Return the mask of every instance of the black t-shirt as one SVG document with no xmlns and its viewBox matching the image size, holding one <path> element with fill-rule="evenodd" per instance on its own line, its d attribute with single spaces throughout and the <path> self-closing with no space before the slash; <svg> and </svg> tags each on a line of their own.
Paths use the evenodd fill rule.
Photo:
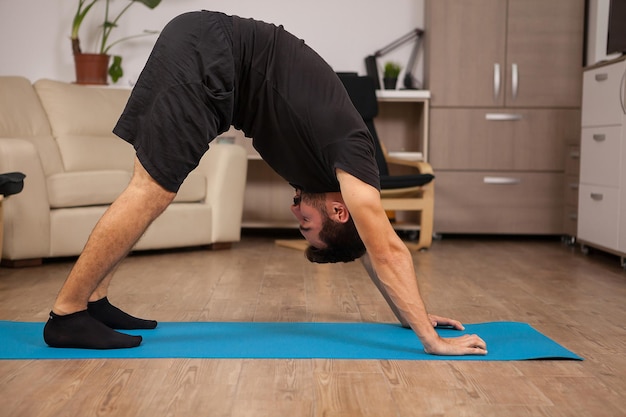
<svg viewBox="0 0 626 417">
<path fill-rule="evenodd" d="M 379 189 L 379 182 L 373 140 L 336 74 L 312 49 L 280 27 L 250 19 L 244 19 L 215 12 L 204 11 L 185 13 L 175 18 L 163 29 L 114 130 L 116 134 L 133 145 L 143 166 L 166 189 L 176 192 L 190 171 L 194 169 L 209 146 L 210 141 L 233 125 L 253 139 L 254 146 L 273 169 L 291 184 L 309 192 L 328 192 L 340 190 L 335 171 L 339 168 Z"/>
<path fill-rule="evenodd" d="M 328 64 L 302 41 L 285 31 L 283 27 L 233 16 L 233 51 L 235 59 L 235 97 L 233 125 L 253 139 L 253 146 L 273 169 L 290 183 L 308 192 L 323 192 L 340 191 L 335 170 L 340 169 L 379 189 L 379 176 L 375 158 L 375 149 L 372 138 L 361 117 L 352 104 L 340 80 Z"/>
</svg>

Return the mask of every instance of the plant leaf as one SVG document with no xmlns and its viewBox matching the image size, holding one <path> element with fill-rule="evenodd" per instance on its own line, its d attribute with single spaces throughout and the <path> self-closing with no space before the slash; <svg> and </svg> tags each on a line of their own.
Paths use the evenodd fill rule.
<svg viewBox="0 0 626 417">
<path fill-rule="evenodd" d="M 114 55 L 116 56 L 113 56 L 113 61 L 111 65 L 108 70 L 108 74 L 109 74 L 113 82 L 115 83 L 122 77 L 124 73 L 122 67 L 121 68 L 122 57 L 118 55 Z"/>
<path fill-rule="evenodd" d="M 153 9 L 159 5 L 161 1 L 162 0 L 131 0 L 134 1 L 139 2 L 143 4 L 147 7 L 151 9 Z"/>
</svg>

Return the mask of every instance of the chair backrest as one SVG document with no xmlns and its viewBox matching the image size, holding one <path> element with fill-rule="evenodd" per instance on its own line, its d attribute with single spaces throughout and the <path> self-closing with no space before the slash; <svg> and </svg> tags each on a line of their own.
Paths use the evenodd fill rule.
<svg viewBox="0 0 626 417">
<path fill-rule="evenodd" d="M 377 134 L 374 124 L 374 119 L 378 114 L 378 103 L 376 95 L 376 87 L 375 80 L 367 76 L 360 76 L 355 73 L 337 73 L 344 86 L 352 102 L 364 121 L 374 139 L 376 150 L 376 159 L 380 176 L 389 175 L 389 171 L 384 152 Z"/>
</svg>

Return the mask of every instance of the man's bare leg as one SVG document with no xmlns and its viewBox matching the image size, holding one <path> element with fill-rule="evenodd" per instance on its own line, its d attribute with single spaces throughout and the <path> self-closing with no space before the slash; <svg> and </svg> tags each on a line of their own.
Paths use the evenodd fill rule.
<svg viewBox="0 0 626 417">
<path fill-rule="evenodd" d="M 135 170 L 129 186 L 111 205 L 99 221 L 90 236 L 86 245 L 59 293 L 52 309 L 51 317 L 44 330 L 44 338 L 49 345 L 57 347 L 116 348 L 137 346 L 141 341 L 140 337 L 126 335 L 116 332 L 97 320 L 90 317 L 86 310 L 89 299 L 107 276 L 126 255 L 152 222 L 161 214 L 174 198 L 175 194 L 164 189 L 147 173 L 139 161 L 135 158 Z M 108 286 L 109 278 L 103 285 Z M 75 322 L 70 325 L 70 319 Z"/>
</svg>

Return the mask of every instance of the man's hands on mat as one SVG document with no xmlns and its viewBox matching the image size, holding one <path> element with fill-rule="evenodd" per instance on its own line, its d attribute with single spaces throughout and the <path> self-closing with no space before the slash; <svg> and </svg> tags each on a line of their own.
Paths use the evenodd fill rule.
<svg viewBox="0 0 626 417">
<path fill-rule="evenodd" d="M 477 335 L 464 335 L 456 338 L 444 338 L 438 337 L 435 343 L 423 346 L 426 353 L 437 355 L 487 355 L 486 343 Z M 433 327 L 450 327 L 457 330 L 464 330 L 464 326 L 459 321 L 435 315 L 427 314 Z"/>
</svg>

